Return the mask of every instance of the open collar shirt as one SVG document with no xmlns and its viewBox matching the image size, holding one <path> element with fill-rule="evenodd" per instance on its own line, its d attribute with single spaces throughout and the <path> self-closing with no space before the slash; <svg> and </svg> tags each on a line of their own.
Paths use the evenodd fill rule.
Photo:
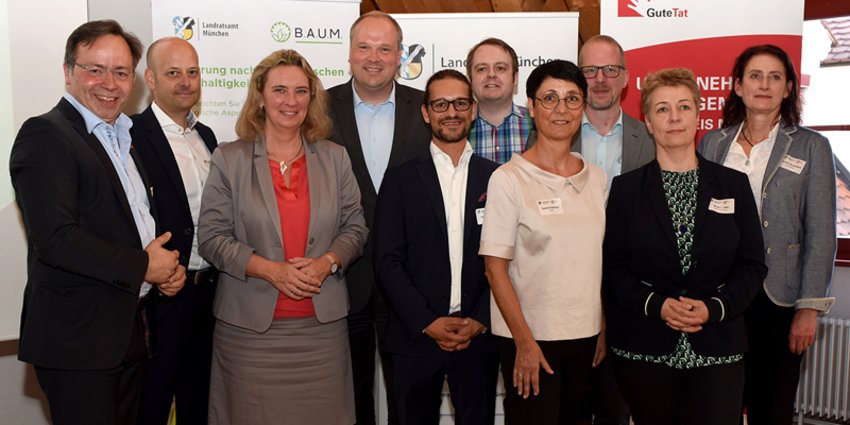
<svg viewBox="0 0 850 425">
<path fill-rule="evenodd" d="M 465 142 L 465 147 L 456 167 L 450 156 L 444 152 L 432 141 L 430 145 L 430 152 L 436 169 L 441 191 L 446 217 L 451 278 L 451 286 L 449 304 L 449 314 L 461 311 L 461 279 L 463 260 L 463 245 L 465 198 L 467 186 L 469 164 L 473 151 L 469 142 Z"/>
<path fill-rule="evenodd" d="M 83 117 L 87 132 L 95 136 L 101 144 L 109 157 L 123 187 L 141 242 L 141 248 L 146 247 L 155 237 L 155 221 L 150 211 L 150 203 L 147 190 L 135 163 L 130 154 L 131 144 L 130 128 L 133 124 L 131 119 L 121 112 L 114 125 L 107 123 L 79 102 L 71 94 L 67 93 L 63 96 Z M 150 283 L 144 282 L 141 287 L 139 296 L 144 297 L 150 291 L 151 287 Z"/>
</svg>

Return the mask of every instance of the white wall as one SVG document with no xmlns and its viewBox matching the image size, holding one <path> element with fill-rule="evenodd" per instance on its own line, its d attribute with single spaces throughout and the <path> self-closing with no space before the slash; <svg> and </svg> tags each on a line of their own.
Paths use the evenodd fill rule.
<svg viewBox="0 0 850 425">
<path fill-rule="evenodd" d="M 0 309 L 5 319 L 11 316 L 15 320 L 3 320 L 0 324 L 0 341 L 17 337 L 23 288 L 26 276 L 26 251 L 18 213 L 12 199 L 8 173 L 8 157 L 14 135 L 25 119 L 45 112 L 54 106 L 64 92 L 62 65 L 64 46 L 67 35 L 87 19 L 85 0 L 7 0 L 0 3 L 0 92 L 3 97 L 0 105 L 0 159 L 2 166 L 0 174 L 0 228 L 3 236 L 0 240 L 0 268 L 3 280 L 0 284 Z M 0 342 L 0 424 L 39 425 L 48 423 L 46 407 L 31 368 L 17 360 L 17 340 Z"/>
</svg>

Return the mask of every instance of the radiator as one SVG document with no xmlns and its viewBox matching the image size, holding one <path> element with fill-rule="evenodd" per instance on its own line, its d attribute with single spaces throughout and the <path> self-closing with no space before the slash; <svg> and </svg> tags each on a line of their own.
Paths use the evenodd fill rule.
<svg viewBox="0 0 850 425">
<path fill-rule="evenodd" d="M 815 343 L 807 350 L 801 366 L 801 375 L 797 393 L 795 407 L 798 418 L 798 424 L 802 424 L 804 416 L 810 418 L 829 421 L 835 423 L 850 423 L 850 320 L 838 318 L 823 317 L 818 319 L 818 331 Z"/>
</svg>

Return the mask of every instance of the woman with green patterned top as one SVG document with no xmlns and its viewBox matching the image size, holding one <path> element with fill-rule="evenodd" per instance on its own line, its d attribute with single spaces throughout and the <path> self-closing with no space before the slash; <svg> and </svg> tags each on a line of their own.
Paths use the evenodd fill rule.
<svg viewBox="0 0 850 425">
<path fill-rule="evenodd" d="M 768 269 L 764 266 L 763 243 L 756 206 L 745 175 L 708 161 L 696 154 L 694 143 L 697 128 L 700 94 L 692 71 L 680 68 L 662 70 L 646 78 L 640 97 L 646 124 L 656 143 L 657 160 L 614 179 L 608 202 L 604 257 L 603 286 L 607 323 L 607 337 L 618 382 L 637 424 L 738 425 L 744 379 L 743 356 L 747 349 L 747 336 L 741 313 L 757 293 Z"/>
</svg>

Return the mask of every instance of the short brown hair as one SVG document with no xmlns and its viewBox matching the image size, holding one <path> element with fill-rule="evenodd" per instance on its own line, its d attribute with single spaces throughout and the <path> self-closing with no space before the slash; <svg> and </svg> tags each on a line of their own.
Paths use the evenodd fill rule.
<svg viewBox="0 0 850 425">
<path fill-rule="evenodd" d="M 492 37 L 485 39 L 473 46 L 469 51 L 466 60 L 466 67 L 467 77 L 471 79 L 472 77 L 472 61 L 475 53 L 481 46 L 488 45 L 499 47 L 503 49 L 511 56 L 512 72 L 513 75 L 517 75 L 519 66 L 517 52 L 506 42 L 498 38 Z"/>
<path fill-rule="evenodd" d="M 353 35 L 357 26 L 364 20 L 368 18 L 377 18 L 384 19 L 391 23 L 397 32 L 397 41 L 399 50 L 402 50 L 403 34 L 402 29 L 396 20 L 390 15 L 384 12 L 376 10 L 373 10 L 358 17 L 351 26 L 349 35 L 350 43 L 353 42 Z"/>
<path fill-rule="evenodd" d="M 617 48 L 619 55 L 620 62 L 622 62 L 618 64 L 626 68 L 625 54 L 622 47 L 613 37 L 606 35 L 597 35 L 592 37 L 583 43 L 581 50 L 578 57 L 578 67 L 584 66 L 581 61 L 581 52 L 589 45 L 595 43 L 606 43 L 613 46 Z"/>
<path fill-rule="evenodd" d="M 319 79 L 305 58 L 296 50 L 277 50 L 266 57 L 255 67 L 251 77 L 246 98 L 236 124 L 236 134 L 243 140 L 252 141 L 264 132 L 266 117 L 265 109 L 260 107 L 263 92 L 270 70 L 280 66 L 294 66 L 303 70 L 309 80 L 310 98 L 305 120 L 302 126 L 302 133 L 307 141 L 311 142 L 328 137 L 331 133 L 332 126 L 327 107 L 327 95 Z"/>
<path fill-rule="evenodd" d="M 143 51 L 143 46 L 140 40 L 133 34 L 125 31 L 119 23 L 113 20 L 98 20 L 88 22 L 76 28 L 67 39 L 64 58 L 65 65 L 72 68 L 76 62 L 77 56 L 77 51 L 80 46 L 88 46 L 92 44 L 99 38 L 106 35 L 115 35 L 123 38 L 128 46 L 132 56 L 133 68 L 137 66 Z"/>
<path fill-rule="evenodd" d="M 669 68 L 658 71 L 647 76 L 641 89 L 641 105 L 644 116 L 647 116 L 651 106 L 650 103 L 652 93 L 660 87 L 678 87 L 683 86 L 689 89 L 693 97 L 697 112 L 699 111 L 700 99 L 700 92 L 694 74 L 690 69 L 682 68 Z"/>
</svg>

